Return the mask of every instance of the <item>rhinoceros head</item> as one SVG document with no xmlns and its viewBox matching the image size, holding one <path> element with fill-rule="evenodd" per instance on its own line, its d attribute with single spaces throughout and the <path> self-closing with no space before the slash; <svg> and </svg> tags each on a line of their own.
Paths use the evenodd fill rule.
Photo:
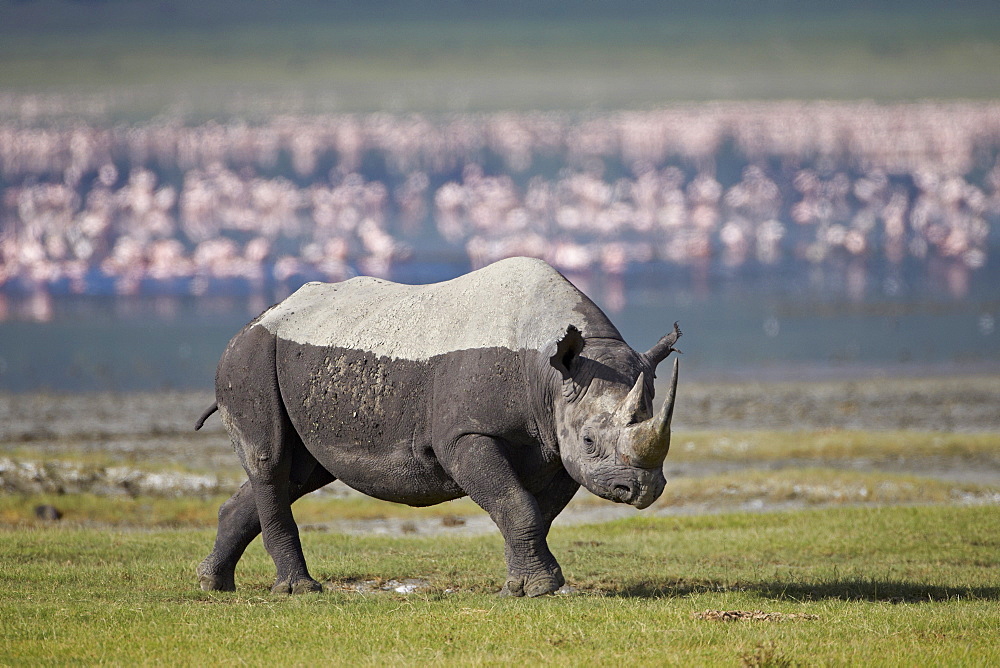
<svg viewBox="0 0 1000 668">
<path fill-rule="evenodd" d="M 572 326 L 556 345 L 549 362 L 561 375 L 562 397 L 556 397 L 554 404 L 557 437 L 563 465 L 574 479 L 598 496 L 642 508 L 648 507 L 660 496 L 665 485 L 662 465 L 669 449 L 671 424 L 678 374 L 678 363 L 675 358 L 667 397 L 660 411 L 654 416 L 652 408 L 654 371 L 657 365 L 671 353 L 680 333 L 675 323 L 674 329 L 646 353 L 639 354 L 622 341 L 613 339 L 590 339 L 585 342 L 579 331 Z"/>
</svg>

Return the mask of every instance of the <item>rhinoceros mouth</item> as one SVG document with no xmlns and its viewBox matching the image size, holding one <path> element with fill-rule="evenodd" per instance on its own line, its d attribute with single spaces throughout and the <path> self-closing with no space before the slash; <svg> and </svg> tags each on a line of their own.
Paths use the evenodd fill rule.
<svg viewBox="0 0 1000 668">
<path fill-rule="evenodd" d="M 617 476 L 598 489 L 591 490 L 602 497 L 613 502 L 627 504 L 642 509 L 650 506 L 658 499 L 664 488 L 666 482 L 662 475 L 662 469 L 657 468 L 653 469 L 632 469 L 628 475 Z"/>
<path fill-rule="evenodd" d="M 619 484 L 614 486 L 611 495 L 613 501 L 621 503 L 630 503 L 635 495 L 634 491 L 630 486 Z"/>
</svg>

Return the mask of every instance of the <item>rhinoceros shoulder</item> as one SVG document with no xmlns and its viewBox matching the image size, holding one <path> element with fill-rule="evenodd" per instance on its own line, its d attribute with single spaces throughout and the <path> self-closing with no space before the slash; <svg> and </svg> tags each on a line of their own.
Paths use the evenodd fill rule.
<svg viewBox="0 0 1000 668">
<path fill-rule="evenodd" d="M 360 350 L 395 359 L 424 360 L 458 350 L 493 347 L 541 350 L 562 336 L 571 323 L 588 336 L 621 338 L 618 332 L 602 312 L 589 299 L 546 262 L 527 258 L 510 258 L 445 282 L 422 285 L 406 285 L 371 277 L 359 277 L 337 283 L 308 283 L 259 318 L 258 323 L 280 338 L 303 344 Z"/>
</svg>

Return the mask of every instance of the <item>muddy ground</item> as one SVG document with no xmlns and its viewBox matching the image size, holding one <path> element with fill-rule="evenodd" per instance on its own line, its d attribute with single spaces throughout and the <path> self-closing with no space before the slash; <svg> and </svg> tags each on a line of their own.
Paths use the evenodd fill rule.
<svg viewBox="0 0 1000 668">
<path fill-rule="evenodd" d="M 196 418 L 214 400 L 210 392 L 163 392 L 128 394 L 0 394 L 0 489 L 7 492 L 86 492 L 114 495 L 161 494 L 208 496 L 231 491 L 244 479 L 218 416 L 211 417 L 199 433 L 192 430 Z M 1000 376 L 971 376 L 958 378 L 890 379 L 796 383 L 683 383 L 675 414 L 675 431 L 710 430 L 908 430 L 954 432 L 1000 432 Z M 882 470 L 943 480 L 1000 486 L 1000 465 L 936 459 L 908 458 L 875 463 L 851 459 L 822 465 L 854 470 Z M 371 533 L 479 532 L 492 529 L 487 517 L 468 517 L 449 525 L 436 518 L 419 527 L 410 520 L 355 520 L 305 528 Z M 816 463 L 800 459 L 759 462 L 703 461 L 673 463 L 668 459 L 665 469 L 669 479 L 686 479 L 744 470 L 748 466 L 769 470 L 807 467 Z M 559 523 L 588 522 L 630 515 L 636 510 L 613 504 L 575 504 L 559 518 Z M 694 504 L 656 511 L 676 513 L 701 512 L 709 509 Z M 336 482 L 322 493 L 347 496 L 355 493 Z M 769 509 L 750 505 L 746 510 Z"/>
</svg>

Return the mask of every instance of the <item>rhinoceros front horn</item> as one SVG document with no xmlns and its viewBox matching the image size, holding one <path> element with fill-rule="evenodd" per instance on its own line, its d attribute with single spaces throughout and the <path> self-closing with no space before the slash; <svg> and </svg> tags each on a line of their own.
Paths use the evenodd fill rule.
<svg viewBox="0 0 1000 668">
<path fill-rule="evenodd" d="M 675 358 L 668 394 L 660 411 L 653 418 L 624 427 L 629 435 L 629 439 L 631 446 L 631 465 L 643 468 L 653 468 L 661 466 L 668 452 L 670 443 L 670 428 L 674 407 L 678 375 L 679 361 Z"/>
</svg>

